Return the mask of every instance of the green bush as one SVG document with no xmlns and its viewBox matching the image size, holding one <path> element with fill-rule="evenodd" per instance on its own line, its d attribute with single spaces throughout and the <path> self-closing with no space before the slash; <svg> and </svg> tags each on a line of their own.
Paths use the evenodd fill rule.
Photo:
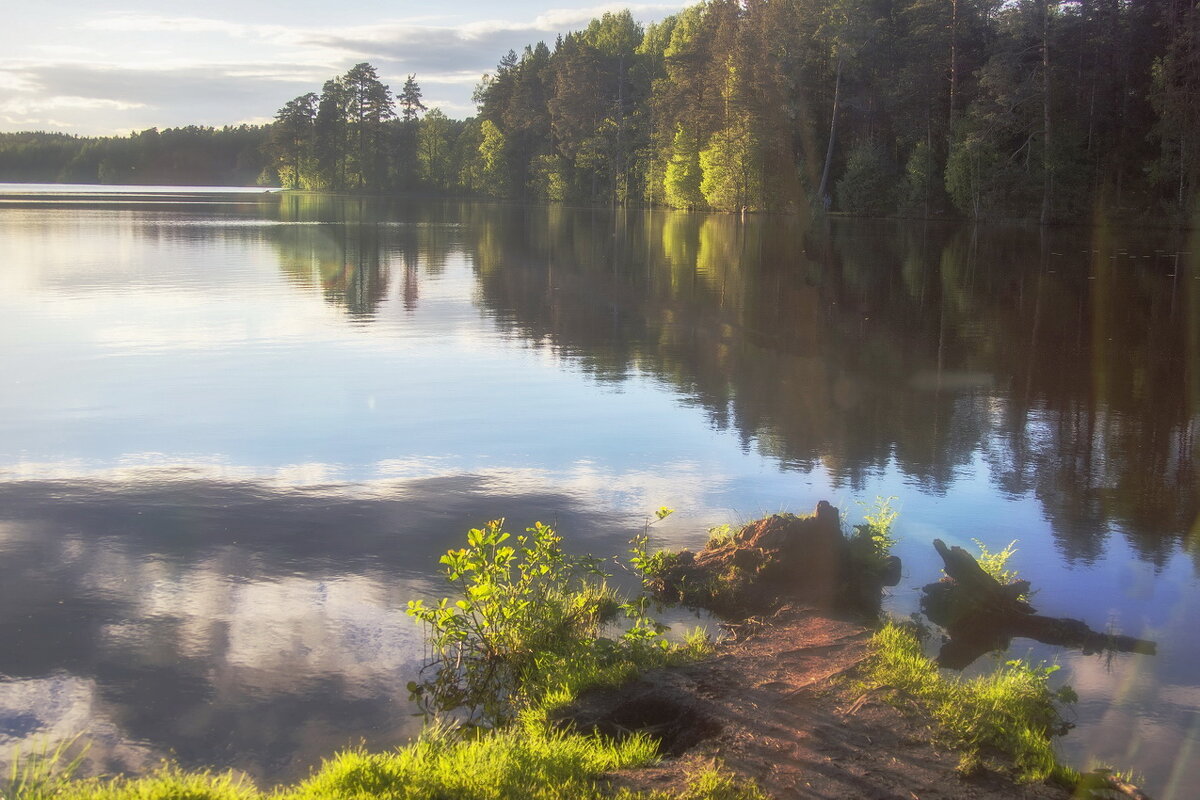
<svg viewBox="0 0 1200 800">
<path fill-rule="evenodd" d="M 892 212 L 895 207 L 895 189 L 896 179 L 895 170 L 882 147 L 876 143 L 868 141 L 858 145 L 851 151 L 845 171 L 836 184 L 838 209 L 853 214 L 871 216 L 881 216 Z"/>
<path fill-rule="evenodd" d="M 903 182 L 898 199 L 898 210 L 906 215 L 924 216 L 942 208 L 944 204 L 942 182 L 939 178 L 937 161 L 933 148 L 923 140 L 916 143 L 906 163 Z"/>
<path fill-rule="evenodd" d="M 426 623 L 430 650 L 429 677 L 408 686 L 429 712 L 464 711 L 470 720 L 493 726 L 506 722 L 524 708 L 551 701 L 562 702 L 588 686 L 623 682 L 638 672 L 685 656 L 699 647 L 698 639 L 683 648 L 671 646 L 662 635 L 666 628 L 649 617 L 646 595 L 624 601 L 604 583 L 605 574 L 595 558 L 569 556 L 560 548 L 561 539 L 553 529 L 538 522 L 514 540 L 498 520 L 468 532 L 468 547 L 448 552 L 441 560 L 446 578 L 456 595 L 429 606 L 420 600 L 410 602 L 408 613 Z M 611 636 L 604 635 L 622 611 L 627 621 Z"/>
</svg>

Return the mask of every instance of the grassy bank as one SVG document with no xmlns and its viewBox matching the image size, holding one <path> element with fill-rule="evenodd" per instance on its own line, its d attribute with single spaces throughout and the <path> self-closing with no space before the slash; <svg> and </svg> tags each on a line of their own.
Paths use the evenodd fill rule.
<svg viewBox="0 0 1200 800">
<path fill-rule="evenodd" d="M 656 743 L 638 734 L 618 742 L 554 731 L 543 719 L 532 718 L 472 737 L 446 728 L 432 728 L 411 744 L 397 750 L 377 754 L 353 749 L 330 758 L 306 782 L 264 791 L 230 774 L 183 771 L 170 766 L 143 777 L 75 780 L 46 764 L 3 795 L 10 800 L 277 800 L 347 800 L 375 798 L 390 800 L 426 800 L 430 798 L 496 800 L 555 800 L 617 797 L 628 800 L 760 800 L 762 796 L 752 785 L 739 782 L 713 768 L 697 772 L 681 794 L 610 792 L 603 779 L 604 773 L 647 765 L 656 760 Z"/>
<path fill-rule="evenodd" d="M 962 754 L 959 771 L 970 774 L 995 757 L 1004 768 L 1010 763 L 1015 767 L 1018 779 L 1029 781 L 1050 780 L 1071 788 L 1080 782 L 1080 773 L 1057 762 L 1052 743 L 1054 737 L 1065 731 L 1060 705 L 1075 701 L 1074 691 L 1067 687 L 1052 691 L 1047 682 L 1055 667 L 1034 667 L 1022 661 L 1011 661 L 992 674 L 972 679 L 946 676 L 924 653 L 918 636 L 911 629 L 888 622 L 872 639 L 872 654 L 864 666 L 863 689 L 886 691 L 897 704 L 913 703 L 933 721 L 933 734 Z"/>
</svg>

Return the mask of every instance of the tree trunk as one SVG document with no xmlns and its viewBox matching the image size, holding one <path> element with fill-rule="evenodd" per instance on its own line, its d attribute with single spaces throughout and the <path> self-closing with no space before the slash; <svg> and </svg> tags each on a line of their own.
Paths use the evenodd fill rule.
<svg viewBox="0 0 1200 800">
<path fill-rule="evenodd" d="M 950 56 L 950 84 L 948 140 L 952 143 L 953 139 L 953 129 L 957 111 L 958 70 L 957 63 L 958 4 L 958 0 L 952 0 L 951 5 L 952 14 L 951 27 Z"/>
<path fill-rule="evenodd" d="M 836 71 L 835 88 L 832 110 L 830 132 L 827 149 L 818 195 L 820 202 L 827 207 L 825 200 L 827 193 L 830 173 L 836 138 L 836 128 L 840 96 L 840 80 L 842 72 L 843 58 L 839 55 Z"/>
<path fill-rule="evenodd" d="M 1050 221 L 1053 184 L 1053 168 L 1051 152 L 1051 112 L 1049 42 L 1048 38 L 1051 0 L 1042 0 L 1043 25 L 1042 37 L 1043 103 L 1043 193 L 1040 223 L 1044 226 Z"/>
</svg>

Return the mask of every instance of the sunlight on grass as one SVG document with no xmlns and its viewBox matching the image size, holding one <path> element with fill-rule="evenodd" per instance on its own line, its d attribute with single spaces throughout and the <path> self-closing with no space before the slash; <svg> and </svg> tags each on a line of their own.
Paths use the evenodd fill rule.
<svg viewBox="0 0 1200 800">
<path fill-rule="evenodd" d="M 887 689 L 902 697 L 913 697 L 938 723 L 938 736 L 963 753 L 962 770 L 969 772 L 993 750 L 1011 757 L 1021 779 L 1031 781 L 1054 779 L 1074 786 L 1080 776 L 1057 762 L 1052 743 L 1053 737 L 1065 731 L 1058 705 L 1075 701 L 1075 693 L 1068 687 L 1050 690 L 1047 679 L 1058 667 L 1034 667 L 1019 661 L 1011 661 L 993 674 L 968 680 L 945 676 L 923 652 L 917 636 L 908 629 L 889 623 L 872 638 L 872 654 L 866 665 L 866 689 Z"/>
</svg>

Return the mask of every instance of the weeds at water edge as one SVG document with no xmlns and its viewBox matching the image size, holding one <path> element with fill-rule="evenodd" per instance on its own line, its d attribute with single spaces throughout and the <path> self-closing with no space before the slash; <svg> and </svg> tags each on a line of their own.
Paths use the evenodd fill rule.
<svg viewBox="0 0 1200 800">
<path fill-rule="evenodd" d="M 889 622 L 872 638 L 872 653 L 865 665 L 865 689 L 889 689 L 899 696 L 913 698 L 936 721 L 938 735 L 963 754 L 962 768 L 969 773 L 994 751 L 1006 755 L 1016 767 L 1019 779 L 1030 781 L 1052 780 L 1072 786 L 1079 781 L 1078 773 L 1057 763 L 1052 738 L 1066 731 L 1060 706 L 1078 699 L 1069 687 L 1051 690 L 1047 679 L 1058 667 L 1035 667 L 1020 661 L 1012 661 L 992 675 L 967 680 L 946 677 L 923 652 L 914 632 Z"/>
</svg>

